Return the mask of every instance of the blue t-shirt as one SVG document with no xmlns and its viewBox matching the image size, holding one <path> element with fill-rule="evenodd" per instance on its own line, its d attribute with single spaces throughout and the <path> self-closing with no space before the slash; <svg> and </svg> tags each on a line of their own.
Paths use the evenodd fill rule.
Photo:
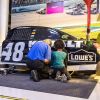
<svg viewBox="0 0 100 100">
<path fill-rule="evenodd" d="M 49 45 L 42 41 L 37 41 L 39 42 L 34 43 L 32 47 L 28 53 L 27 58 L 31 59 L 32 60 L 37 60 L 35 59 L 39 60 L 43 60 L 42 61 L 45 59 L 51 60 L 51 49 Z"/>
</svg>

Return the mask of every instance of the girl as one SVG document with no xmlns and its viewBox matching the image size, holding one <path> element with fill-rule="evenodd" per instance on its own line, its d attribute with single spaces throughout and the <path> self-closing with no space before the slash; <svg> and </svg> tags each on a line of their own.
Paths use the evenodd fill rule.
<svg viewBox="0 0 100 100">
<path fill-rule="evenodd" d="M 51 66 L 53 70 L 53 72 L 51 76 L 51 77 L 57 79 L 55 80 L 67 81 L 67 79 L 70 79 L 70 76 L 67 71 L 67 68 L 64 67 L 68 67 L 64 65 L 66 65 L 65 62 L 67 57 L 67 53 L 66 53 L 62 50 L 64 49 L 64 45 L 63 41 L 59 39 L 60 40 L 56 40 L 54 43 L 54 46 L 56 50 L 57 51 L 53 51 L 51 55 L 51 65 L 53 66 Z"/>
</svg>

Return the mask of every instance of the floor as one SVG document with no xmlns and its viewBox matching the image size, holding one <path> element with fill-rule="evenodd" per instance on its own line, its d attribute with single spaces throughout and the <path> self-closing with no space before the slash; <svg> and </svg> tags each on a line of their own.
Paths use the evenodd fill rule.
<svg viewBox="0 0 100 100">
<path fill-rule="evenodd" d="M 0 100 L 42 100 L 40 99 L 45 100 L 57 100 L 55 99 L 60 100 L 99 100 L 100 96 L 100 81 L 99 79 L 95 87 L 92 92 L 88 98 L 89 99 L 84 98 L 76 97 L 67 96 L 55 94 L 49 93 L 39 92 L 31 90 L 27 90 L 15 88 L 8 87 L 2 86 L 0 86 Z M 1 76 L 0 78 L 2 78 Z"/>
<path fill-rule="evenodd" d="M 13 98 L 15 97 L 19 99 L 16 100 L 41 100 L 42 97 L 42 100 L 57 100 L 55 99 L 60 100 L 86 100 L 82 98 L 73 97 L 67 96 L 58 95 L 46 93 L 39 92 L 26 90 L 21 89 L 17 89 L 8 87 L 4 87 L 0 86 L 0 95 L 6 96 L 4 98 L 0 96 L 0 100 L 2 100 L 13 100 L 8 98 L 8 99 L 7 98 L 7 96 Z M 99 100 L 100 96 L 100 81 L 98 81 L 98 83 L 88 99 L 87 100 L 95 100 Z"/>
<path fill-rule="evenodd" d="M 79 15 L 75 16 L 64 13 L 51 14 L 41 15 L 43 14 L 38 14 L 35 12 L 24 12 L 22 13 L 16 13 L 12 14 L 11 23 L 11 27 L 13 28 L 19 26 L 28 26 L 26 25 L 31 26 L 35 26 L 33 25 L 38 26 L 55 27 L 68 26 L 77 25 L 81 25 L 86 24 L 87 16 L 87 14 L 81 15 Z M 92 14 L 91 17 L 91 23 L 97 22 L 97 20 L 98 14 Z"/>
</svg>

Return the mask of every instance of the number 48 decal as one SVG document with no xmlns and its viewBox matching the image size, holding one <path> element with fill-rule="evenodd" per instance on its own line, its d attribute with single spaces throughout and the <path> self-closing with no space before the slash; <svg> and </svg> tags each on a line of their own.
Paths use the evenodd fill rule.
<svg viewBox="0 0 100 100">
<path fill-rule="evenodd" d="M 11 56 L 12 56 L 12 60 L 15 61 L 21 61 L 23 57 L 23 51 L 25 47 L 25 43 L 23 42 L 17 42 L 14 47 L 13 49 L 13 47 L 14 43 L 12 42 L 13 43 L 8 43 L 7 45 L 2 52 L 2 54 L 1 55 L 5 57 L 4 61 L 8 61 L 11 60 Z M 13 50 L 14 50 L 14 51 L 13 52 Z"/>
</svg>

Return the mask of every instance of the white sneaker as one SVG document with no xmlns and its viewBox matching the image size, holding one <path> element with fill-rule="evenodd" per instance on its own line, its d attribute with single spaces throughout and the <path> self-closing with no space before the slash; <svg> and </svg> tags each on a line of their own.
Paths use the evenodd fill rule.
<svg viewBox="0 0 100 100">
<path fill-rule="evenodd" d="M 60 71 L 57 71 L 55 80 L 60 81 L 61 79 L 61 75 Z"/>
<path fill-rule="evenodd" d="M 62 74 L 61 81 L 63 82 L 67 82 L 67 76 L 64 74 Z"/>
</svg>

